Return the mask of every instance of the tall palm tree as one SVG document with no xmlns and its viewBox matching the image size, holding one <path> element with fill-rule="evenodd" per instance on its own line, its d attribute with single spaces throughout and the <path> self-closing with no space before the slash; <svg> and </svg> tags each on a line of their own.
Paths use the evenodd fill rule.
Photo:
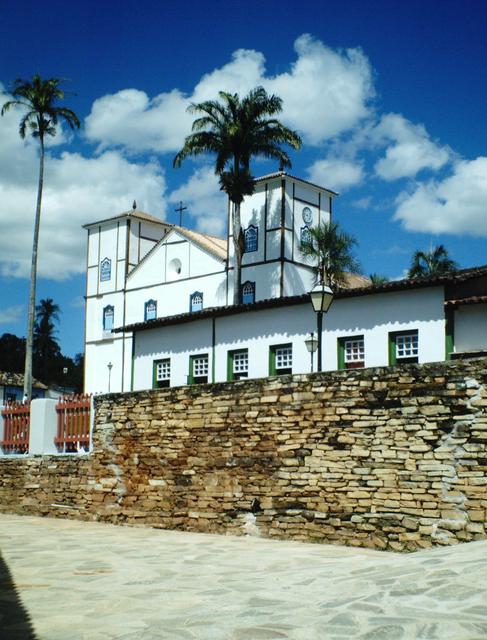
<svg viewBox="0 0 487 640">
<path fill-rule="evenodd" d="M 211 153 L 216 155 L 215 172 L 218 176 L 221 188 L 228 196 L 233 205 L 233 227 L 232 231 L 235 257 L 234 282 L 234 305 L 241 302 L 241 267 L 244 244 L 240 215 L 241 204 L 245 196 L 254 194 L 255 184 L 250 168 L 250 163 L 253 156 L 261 156 L 279 161 L 280 167 L 292 167 L 289 156 L 282 146 L 287 145 L 294 149 L 300 149 L 301 139 L 299 135 L 282 124 L 275 116 L 282 111 L 282 99 L 274 95 L 268 95 L 263 87 L 257 87 L 241 99 L 236 93 L 219 92 L 219 99 L 190 105 L 188 111 L 199 116 L 193 123 L 192 132 L 185 140 L 183 147 L 175 157 L 173 163 L 174 167 L 180 167 L 185 157 Z"/>
<path fill-rule="evenodd" d="M 2 116 L 13 107 L 20 106 L 25 112 L 20 122 L 19 131 L 20 136 L 23 140 L 28 132 L 39 141 L 40 151 L 38 188 L 34 227 L 30 287 L 28 310 L 28 323 L 26 341 L 26 350 L 24 380 L 24 397 L 30 401 L 32 391 L 32 368 L 33 336 L 37 271 L 38 245 L 44 174 L 45 146 L 45 136 L 56 136 L 56 127 L 60 121 L 64 122 L 72 129 L 80 127 L 79 119 L 73 111 L 67 108 L 59 106 L 57 102 L 64 99 L 64 92 L 60 87 L 62 79 L 54 78 L 42 79 L 37 73 L 31 80 L 15 79 L 10 93 L 14 99 L 4 103 L 1 110 Z"/>
<path fill-rule="evenodd" d="M 431 248 L 429 252 L 416 251 L 413 255 L 410 268 L 408 274 L 408 278 L 414 278 L 438 275 L 444 274 L 456 270 L 458 267 L 457 263 L 449 257 L 448 252 L 444 245 L 440 244 L 434 248 Z"/>
<path fill-rule="evenodd" d="M 301 245 L 303 255 L 313 260 L 314 266 L 316 283 L 325 284 L 333 288 L 343 287 L 346 283 L 346 272 L 360 272 L 360 266 L 352 252 L 353 246 L 357 244 L 355 237 L 340 229 L 338 222 L 323 222 L 318 226 L 311 228 L 309 232 L 309 240 Z"/>
<path fill-rule="evenodd" d="M 59 322 L 60 307 L 50 298 L 45 299 L 41 299 L 39 305 L 36 306 L 33 343 L 35 356 L 37 356 L 39 375 L 44 382 L 50 382 L 50 375 L 54 367 L 55 360 L 60 356 L 61 352 L 56 336 L 56 329 L 55 322 Z"/>
</svg>

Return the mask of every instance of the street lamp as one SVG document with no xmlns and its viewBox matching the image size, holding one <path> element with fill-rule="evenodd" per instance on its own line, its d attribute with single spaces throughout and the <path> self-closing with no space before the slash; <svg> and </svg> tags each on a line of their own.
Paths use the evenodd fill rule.
<svg viewBox="0 0 487 640">
<path fill-rule="evenodd" d="M 322 282 L 317 284 L 309 293 L 314 310 L 317 314 L 318 351 L 318 364 L 317 369 L 320 373 L 322 370 L 322 337 L 323 313 L 326 313 L 329 309 L 333 301 L 333 292 L 330 287 L 324 284 L 323 279 Z"/>
<path fill-rule="evenodd" d="M 313 373 L 313 355 L 316 350 L 317 350 L 318 344 L 318 339 L 315 337 L 313 332 L 311 332 L 310 337 L 305 339 L 305 344 L 307 348 L 308 352 L 310 352 L 311 360 L 311 373 Z"/>
<path fill-rule="evenodd" d="M 108 393 L 110 393 L 111 379 L 111 371 L 113 367 L 113 365 L 110 361 L 107 365 L 108 371 Z"/>
<path fill-rule="evenodd" d="M 64 384 L 63 389 L 63 397 L 66 393 L 66 379 L 68 372 L 68 367 L 63 367 L 63 380 Z"/>
</svg>

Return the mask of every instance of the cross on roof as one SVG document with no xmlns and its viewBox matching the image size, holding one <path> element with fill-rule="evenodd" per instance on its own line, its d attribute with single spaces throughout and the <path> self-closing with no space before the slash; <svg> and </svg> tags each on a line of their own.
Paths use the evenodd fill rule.
<svg viewBox="0 0 487 640">
<path fill-rule="evenodd" d="M 182 215 L 183 211 L 187 210 L 187 207 L 183 207 L 183 202 L 181 201 L 180 200 L 179 207 L 174 210 L 179 213 L 179 226 L 182 226 Z"/>
</svg>

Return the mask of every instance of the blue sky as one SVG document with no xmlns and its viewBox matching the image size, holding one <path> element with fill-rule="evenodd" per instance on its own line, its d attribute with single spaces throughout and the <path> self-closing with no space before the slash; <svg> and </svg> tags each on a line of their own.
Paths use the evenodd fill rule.
<svg viewBox="0 0 487 640">
<path fill-rule="evenodd" d="M 0 4 L 0 83 L 6 92 L 13 78 L 40 75 L 69 78 L 66 104 L 77 112 L 84 126 L 73 136 L 61 131 L 48 151 L 37 298 L 52 297 L 62 308 L 59 336 L 63 351 L 70 356 L 83 349 L 85 234 L 80 225 L 129 209 L 135 197 L 141 209 L 175 223 L 174 207 L 181 198 L 188 207 L 185 225 L 212 233 L 224 234 L 225 205 L 212 172 L 210 159 L 187 163 L 180 171 L 172 170 L 172 160 L 192 122 L 185 110 L 190 101 L 214 97 L 219 89 L 243 93 L 260 83 L 284 99 L 283 121 L 300 132 L 306 144 L 293 157 L 293 173 L 340 192 L 333 215 L 359 242 L 357 252 L 365 274 L 376 272 L 396 279 L 407 269 L 413 251 L 444 243 L 461 267 L 486 264 L 485 239 L 487 232 L 487 84 L 485 80 L 487 5 L 481 2 L 426 1 L 256 2 L 217 1 L 166 3 L 147 1 L 60 3 L 16 2 L 5 0 Z M 0 331 L 25 335 L 28 277 L 37 176 L 36 146 L 17 137 L 18 113 L 0 119 Z M 253 168 L 256 175 L 276 169 L 274 165 L 259 160 Z"/>
</svg>

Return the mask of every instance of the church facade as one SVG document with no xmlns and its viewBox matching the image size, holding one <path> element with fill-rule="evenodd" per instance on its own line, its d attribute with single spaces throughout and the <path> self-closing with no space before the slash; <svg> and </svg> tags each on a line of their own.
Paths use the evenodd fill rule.
<svg viewBox="0 0 487 640">
<path fill-rule="evenodd" d="M 135 209 L 85 226 L 88 234 L 85 345 L 85 391 L 90 392 L 116 392 L 291 373 L 307 373 L 316 368 L 316 356 L 309 352 L 304 340 L 316 331 L 316 318 L 308 294 L 313 285 L 313 267 L 299 250 L 311 228 L 331 218 L 334 192 L 279 171 L 256 180 L 256 192 L 242 203 L 241 220 L 245 243 L 242 265 L 242 304 L 233 306 L 233 244 L 230 206 L 228 210 L 229 238 L 225 240 L 173 225 Z M 323 370 L 394 364 L 400 362 L 433 362 L 464 353 L 478 353 L 487 347 L 487 296 L 487 269 L 475 269 L 437 278 L 393 282 L 373 288 L 366 277 L 350 276 L 347 288 L 337 292 L 332 307 L 326 315 L 323 330 Z"/>
</svg>

